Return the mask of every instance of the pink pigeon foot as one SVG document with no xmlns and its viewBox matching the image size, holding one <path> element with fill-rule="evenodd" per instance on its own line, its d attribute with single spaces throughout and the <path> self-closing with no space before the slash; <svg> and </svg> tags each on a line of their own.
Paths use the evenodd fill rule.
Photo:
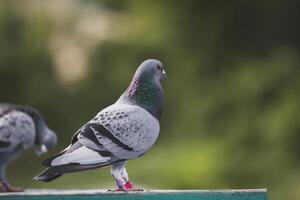
<svg viewBox="0 0 300 200">
<path fill-rule="evenodd" d="M 117 192 L 121 192 L 124 191 L 122 192 L 131 191 L 143 191 L 143 189 L 135 188 L 132 183 L 133 182 L 128 181 L 124 184 L 119 184 L 117 181 L 117 184 L 118 188 L 114 190 L 108 190 L 111 191 Z"/>
<path fill-rule="evenodd" d="M 16 187 L 9 186 L 11 185 L 7 182 L 5 181 L 1 181 L 3 182 L 0 182 L 0 191 L 1 193 L 10 192 L 23 192 L 24 190 L 24 189 Z"/>
</svg>

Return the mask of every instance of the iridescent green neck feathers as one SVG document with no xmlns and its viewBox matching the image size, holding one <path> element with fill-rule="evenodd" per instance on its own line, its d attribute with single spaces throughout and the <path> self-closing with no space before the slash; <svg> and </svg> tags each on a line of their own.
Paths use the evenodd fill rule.
<svg viewBox="0 0 300 200">
<path fill-rule="evenodd" d="M 159 121 L 161 116 L 163 107 L 163 93 L 161 85 L 158 79 L 157 79 L 149 74 L 148 73 L 135 75 L 126 91 L 123 93 L 119 100 L 120 101 L 131 104 L 135 104 L 145 109 L 155 117 L 156 117 Z"/>
</svg>

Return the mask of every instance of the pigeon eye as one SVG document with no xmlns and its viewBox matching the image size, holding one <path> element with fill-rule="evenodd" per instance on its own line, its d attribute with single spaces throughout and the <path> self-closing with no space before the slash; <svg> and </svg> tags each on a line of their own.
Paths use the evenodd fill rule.
<svg viewBox="0 0 300 200">
<path fill-rule="evenodd" d="M 163 68 L 159 65 L 157 65 L 157 69 L 160 70 Z"/>
</svg>

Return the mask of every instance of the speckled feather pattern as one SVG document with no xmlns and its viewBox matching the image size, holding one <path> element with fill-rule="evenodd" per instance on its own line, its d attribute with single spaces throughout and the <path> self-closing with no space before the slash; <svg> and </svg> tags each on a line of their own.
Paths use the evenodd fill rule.
<svg viewBox="0 0 300 200">
<path fill-rule="evenodd" d="M 159 133 L 159 122 L 149 113 L 144 109 L 140 107 L 132 105 L 118 104 L 113 104 L 100 112 L 96 117 L 88 123 L 97 123 L 102 125 L 117 139 L 125 145 L 129 147 L 132 150 L 125 149 L 119 146 L 103 135 L 95 130 L 93 130 L 98 140 L 106 149 L 119 158 L 124 159 L 132 159 L 140 155 L 145 153 L 154 143 Z"/>
<path fill-rule="evenodd" d="M 157 119 L 144 109 L 138 106 L 132 105 L 115 103 L 99 112 L 95 117 L 78 130 L 75 137 L 78 139 L 73 144 L 69 146 L 63 154 L 48 161 L 44 162 L 44 165 L 49 166 L 55 166 L 66 165 L 74 163 L 78 163 L 82 165 L 95 164 L 104 164 L 133 159 L 142 155 L 155 143 L 159 133 L 159 123 Z"/>
<path fill-rule="evenodd" d="M 25 150 L 26 149 L 31 148 L 34 144 L 36 131 L 35 133 L 35 125 L 33 119 L 27 114 L 22 112 L 16 111 L 12 111 L 0 117 L 0 140 L 3 144 L 5 143 L 9 145 L 5 146 L 2 146 L 2 148 L 0 144 L 0 152 L 10 151 L 14 149 L 17 145 L 22 144 Z"/>
</svg>

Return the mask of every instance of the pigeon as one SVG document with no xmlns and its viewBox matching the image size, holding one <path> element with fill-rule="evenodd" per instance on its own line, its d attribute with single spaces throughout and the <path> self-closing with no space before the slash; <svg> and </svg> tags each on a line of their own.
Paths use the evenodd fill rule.
<svg viewBox="0 0 300 200">
<path fill-rule="evenodd" d="M 6 166 L 23 152 L 33 147 L 37 155 L 40 155 L 47 152 L 48 149 L 54 147 L 57 142 L 57 137 L 55 133 L 48 128 L 41 114 L 35 109 L 29 106 L 18 105 L 5 103 L 1 103 L 0 106 L 0 192 L 19 192 L 23 191 L 23 189 L 10 186 L 5 176 L 5 172 Z"/>
<path fill-rule="evenodd" d="M 160 61 L 153 59 L 148 59 L 141 64 L 136 71 L 130 84 L 124 92 L 115 103 L 103 109 L 92 119 L 81 127 L 74 135 L 71 140 L 71 144 L 67 148 L 56 155 L 46 160 L 41 164 L 48 168 L 37 176 L 32 179 L 47 182 L 55 179 L 66 173 L 76 172 L 86 170 L 111 166 L 111 174 L 116 183 L 118 191 L 137 190 L 129 179 L 125 166 L 127 161 L 141 156 L 147 152 L 154 144 L 159 134 L 160 127 L 159 123 L 163 108 L 163 91 L 160 81 L 166 79 L 166 74 Z"/>
</svg>

